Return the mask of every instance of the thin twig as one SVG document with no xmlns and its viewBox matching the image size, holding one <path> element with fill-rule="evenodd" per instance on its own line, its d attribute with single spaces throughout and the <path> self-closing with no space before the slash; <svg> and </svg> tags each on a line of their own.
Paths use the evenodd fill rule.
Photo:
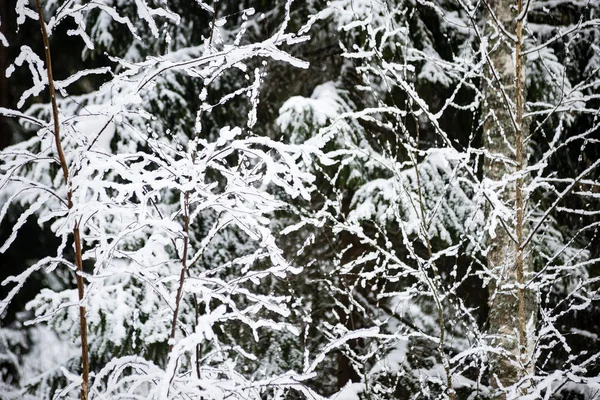
<svg viewBox="0 0 600 400">
<path fill-rule="evenodd" d="M 185 192 L 184 197 L 184 226 L 183 249 L 181 261 L 182 261 L 182 265 L 179 280 L 179 286 L 177 290 L 175 302 L 175 308 L 173 314 L 170 337 L 169 340 L 169 354 L 171 357 L 174 345 L 177 323 L 181 300 L 183 295 L 183 287 L 187 271 L 187 264 L 189 236 L 189 192 Z M 172 383 L 174 376 L 170 378 Z"/>
<path fill-rule="evenodd" d="M 426 223 L 425 205 L 422 192 L 422 188 L 416 155 L 418 148 L 420 136 L 419 122 L 417 117 L 413 113 L 414 123 L 415 121 L 416 136 L 415 153 L 409 150 L 409 156 L 414 166 L 421 214 L 421 227 L 423 236 L 426 242 L 428 254 L 428 262 L 433 268 L 434 274 L 438 275 L 438 271 L 434 261 L 431 242 L 428 231 L 428 227 Z M 447 356 L 444 350 L 445 342 L 445 319 L 443 313 L 443 306 L 438 294 L 433 280 L 429 278 L 424 270 L 424 274 L 430 283 L 431 289 L 437 308 L 439 329 L 440 329 L 438 352 L 442 361 L 443 367 L 445 371 L 447 380 L 447 385 L 446 392 L 450 400 L 455 400 L 455 393 L 452 380 L 450 364 Z"/>
<path fill-rule="evenodd" d="M 76 276 L 77 287 L 79 303 L 79 314 L 81 345 L 82 363 L 82 375 L 81 400 L 88 400 L 89 376 L 89 361 L 87 337 L 87 330 L 86 309 L 83 302 L 85 293 L 85 285 L 83 277 L 83 269 L 81 239 L 79 227 L 79 223 L 76 221 L 73 228 L 74 244 L 75 248 Z M 61 167 L 66 185 L 68 185 L 67 204 L 68 209 L 72 211 L 73 205 L 72 199 L 73 195 L 73 189 L 70 182 L 68 164 L 65 157 L 61 142 L 60 131 L 60 126 L 56 96 L 53 78 L 51 56 L 49 40 L 43 15 L 40 0 L 36 0 L 36 2 L 43 41 L 47 68 L 48 81 L 54 127 L 54 138 Z"/>
</svg>

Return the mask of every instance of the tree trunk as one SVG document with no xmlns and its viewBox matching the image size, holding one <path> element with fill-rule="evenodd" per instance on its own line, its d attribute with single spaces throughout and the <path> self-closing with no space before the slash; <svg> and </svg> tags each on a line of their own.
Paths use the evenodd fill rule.
<svg viewBox="0 0 600 400">
<path fill-rule="evenodd" d="M 528 130 L 523 122 L 524 72 L 521 53 L 522 35 L 522 20 L 517 20 L 523 6 L 521 0 L 514 4 L 508 0 L 488 0 L 487 36 L 489 41 L 483 113 L 484 117 L 484 145 L 487 152 L 484 167 L 485 177 L 495 185 L 500 195 L 500 200 L 512 211 L 510 217 L 496 227 L 495 237 L 490 237 L 487 259 L 489 271 L 493 278 L 489 287 L 489 332 L 491 336 L 491 345 L 501 350 L 501 354 L 491 354 L 490 377 L 492 387 L 499 389 L 495 398 L 502 399 L 522 395 L 526 390 L 527 382 L 526 377 L 533 373 L 535 364 L 533 353 L 537 308 L 536 293 L 526 286 L 526 280 L 533 270 L 533 265 L 524 244 L 527 228 L 525 220 L 527 200 L 522 197 L 525 178 L 522 174 L 527 162 L 526 148 L 523 144 L 523 133 Z M 500 390 L 515 385 L 511 396 L 508 390 Z"/>
</svg>

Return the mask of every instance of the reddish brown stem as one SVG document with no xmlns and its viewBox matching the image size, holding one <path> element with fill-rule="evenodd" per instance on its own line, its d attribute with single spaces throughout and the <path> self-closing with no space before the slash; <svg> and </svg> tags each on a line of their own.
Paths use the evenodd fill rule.
<svg viewBox="0 0 600 400">
<path fill-rule="evenodd" d="M 182 296 L 183 294 L 183 286 L 187 270 L 188 244 L 189 240 L 188 236 L 189 232 L 189 219 L 188 208 L 189 194 L 187 191 L 184 196 L 184 237 L 182 261 L 182 266 L 179 281 L 179 285 L 176 296 L 176 299 L 172 322 L 171 333 L 169 343 L 169 353 L 171 353 L 174 345 L 174 340 L 176 331 L 178 315 Z"/>
<path fill-rule="evenodd" d="M 80 327 L 82 362 L 82 377 L 81 400 L 88 400 L 89 376 L 89 365 L 87 335 L 87 330 L 86 309 L 83 303 L 85 291 L 85 285 L 83 277 L 83 273 L 82 250 L 79 226 L 76 221 L 73 231 L 75 251 L 76 273 L 76 280 L 78 292 L 79 304 Z M 68 164 L 65 157 L 61 142 L 58 109 L 53 78 L 51 55 L 48 36 L 40 2 L 40 0 L 36 0 L 41 31 L 43 40 L 47 69 L 48 81 L 51 103 L 54 128 L 54 139 L 60 164 L 65 182 L 69 187 L 67 195 L 67 203 L 70 211 L 73 207 L 72 199 L 73 191 L 69 181 L 69 173 Z"/>
<path fill-rule="evenodd" d="M 170 338 L 169 339 L 169 356 L 171 356 L 174 345 L 178 317 L 181 301 L 183 294 L 183 287 L 186 275 L 188 271 L 187 262 L 188 255 L 189 231 L 189 211 L 188 207 L 189 199 L 189 192 L 186 192 L 184 196 L 184 238 L 182 260 L 182 266 L 179 279 L 179 286 L 176 294 L 175 307 L 173 314 Z M 170 381 L 172 382 L 176 373 L 175 369 Z M 199 368 L 197 364 L 196 368 Z"/>
<path fill-rule="evenodd" d="M 82 301 L 84 297 L 84 291 L 85 285 L 82 273 L 83 271 L 81 239 L 78 223 L 75 223 L 74 230 L 75 253 L 77 269 L 76 279 L 78 292 L 78 296 L 80 303 L 79 309 L 82 356 L 82 379 L 81 400 L 88 400 L 89 376 L 89 364 L 88 351 L 87 332 L 86 309 Z"/>
</svg>

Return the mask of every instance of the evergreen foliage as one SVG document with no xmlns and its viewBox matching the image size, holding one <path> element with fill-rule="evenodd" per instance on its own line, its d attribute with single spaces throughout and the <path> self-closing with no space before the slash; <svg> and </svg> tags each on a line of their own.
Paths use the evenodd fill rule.
<svg viewBox="0 0 600 400">
<path fill-rule="evenodd" d="M 39 11 L 33 2 L 14 0 L 0 14 L 1 83 L 0 116 L 11 124 L 0 154 L 0 362 L 2 399 L 489 399 L 600 399 L 600 207 L 599 72 L 600 3 L 596 1 L 334 0 L 159 1 L 155 0 L 48 0 Z M 51 42 L 46 50 L 36 24 L 41 23 Z"/>
</svg>

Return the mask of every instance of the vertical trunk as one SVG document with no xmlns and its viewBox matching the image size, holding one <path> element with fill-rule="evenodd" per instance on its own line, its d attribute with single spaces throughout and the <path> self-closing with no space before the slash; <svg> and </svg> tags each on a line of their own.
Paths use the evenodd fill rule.
<svg viewBox="0 0 600 400">
<path fill-rule="evenodd" d="M 494 278 L 489 288 L 489 332 L 492 336 L 492 345 L 501 349 L 503 354 L 493 354 L 491 358 L 491 385 L 498 389 L 518 384 L 517 395 L 523 393 L 527 384 L 523 379 L 534 371 L 533 346 L 534 341 L 533 328 L 536 322 L 537 308 L 535 293 L 526 287 L 526 277 L 534 269 L 527 249 L 523 245 L 526 228 L 523 192 L 524 178 L 520 175 L 525 166 L 527 158 L 523 138 L 527 126 L 523 124 L 524 68 L 522 61 L 522 19 L 517 18 L 523 10 L 522 0 L 514 4 L 509 0 L 492 0 L 487 3 L 490 18 L 487 18 L 490 34 L 487 80 L 484 101 L 484 141 L 487 153 L 484 169 L 486 178 L 498 184 L 501 199 L 513 213 L 510 219 L 496 229 L 495 237 L 491 238 L 488 254 L 488 266 Z M 505 399 L 508 395 L 500 389 L 496 398 Z M 506 180 L 510 175 L 517 179 Z M 500 182 L 509 182 L 502 187 Z"/>
<path fill-rule="evenodd" d="M 47 71 L 48 83 L 50 98 L 52 109 L 52 117 L 54 128 L 54 135 L 56 150 L 60 163 L 65 183 L 68 187 L 67 202 L 69 210 L 73 208 L 72 195 L 73 197 L 73 190 L 70 181 L 71 176 L 69 172 L 69 167 L 62 147 L 60 129 L 59 115 L 54 85 L 52 63 L 49 39 L 44 19 L 40 0 L 36 0 L 37 9 L 44 47 Z M 86 308 L 83 303 L 85 295 L 85 284 L 83 276 L 83 267 L 80 231 L 79 223 L 75 222 L 73 229 L 76 270 L 76 279 L 79 302 L 79 317 L 82 360 L 82 371 L 81 400 L 88 400 L 89 380 L 89 358 L 87 336 L 87 325 Z"/>
</svg>

